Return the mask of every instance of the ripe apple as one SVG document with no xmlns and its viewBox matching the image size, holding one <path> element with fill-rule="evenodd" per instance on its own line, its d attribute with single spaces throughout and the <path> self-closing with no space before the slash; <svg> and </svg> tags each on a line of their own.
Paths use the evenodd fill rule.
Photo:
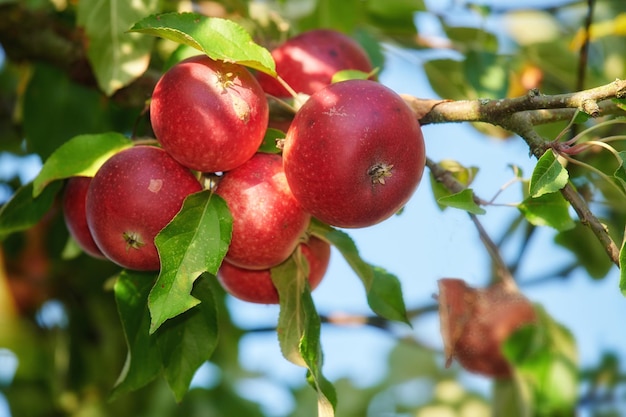
<svg viewBox="0 0 626 417">
<path fill-rule="evenodd" d="M 328 224 L 340 227 L 353 228 L 370 226 L 386 219 L 403 207 L 413 194 L 422 177 L 425 164 L 425 146 L 421 129 L 413 112 L 398 94 L 377 82 L 368 80 L 350 80 L 332 84 L 312 95 L 296 114 L 286 135 L 283 152 L 285 175 L 295 197 L 311 215 Z"/>
<path fill-rule="evenodd" d="M 163 148 L 178 162 L 191 169 L 204 172 L 218 172 L 231 170 L 252 157 L 262 142 L 268 123 L 269 110 L 265 95 L 254 76 L 242 65 L 213 60 L 205 55 L 191 57 L 171 67 L 160 79 L 154 89 L 150 106 L 151 123 L 156 137 Z"/>
<path fill-rule="evenodd" d="M 268 269 L 280 263 L 289 257 L 303 237 L 310 221 L 310 215 L 304 211 L 293 195 L 286 181 L 281 155 L 258 153 L 239 167 L 225 174 L 217 186 L 216 193 L 226 201 L 233 217 L 233 228 L 231 241 L 225 260 L 234 265 L 249 269 Z"/>
<path fill-rule="evenodd" d="M 218 272 L 218 278 L 224 289 L 236 298 L 249 302 L 265 304 L 277 304 L 279 300 L 279 295 L 272 282 L 270 269 L 258 270 L 253 270 L 237 267 L 227 262 L 223 262 Z M 308 263 L 309 269 L 308 279 L 311 291 L 319 285 L 325 274 L 328 266 L 331 252 L 329 244 L 322 240 L 312 236 L 308 242 L 299 244 Z"/>
<path fill-rule="evenodd" d="M 186 196 L 203 188 L 191 172 L 158 147 L 141 145 L 123 150 L 108 159 L 101 167 L 93 178 L 88 190 L 86 200 L 86 214 L 88 226 L 97 245 L 107 258 L 125 268 L 137 270 L 159 270 L 160 262 L 154 239 L 161 229 L 166 226 L 179 211 Z"/>
<path fill-rule="evenodd" d="M 85 208 L 87 192 L 92 178 L 90 177 L 78 176 L 80 177 L 72 177 L 67 180 L 64 191 L 62 204 L 64 219 L 69 232 L 82 250 L 92 257 L 104 259 L 105 257 L 94 241 L 91 232 L 88 227 Z"/>
<path fill-rule="evenodd" d="M 275 61 L 277 74 L 293 89 L 298 93 L 311 94 L 330 84 L 334 74 L 341 70 L 351 69 L 358 70 L 368 73 L 372 71 L 372 65 L 366 51 L 353 39 L 337 31 L 325 29 L 318 29 L 302 33 L 286 41 L 270 52 Z M 289 93 L 275 78 L 259 72 L 257 77 L 265 92 L 277 97 L 290 97 Z"/>
<path fill-rule="evenodd" d="M 484 289 L 471 288 L 463 280 L 452 278 L 439 279 L 439 307 L 441 327 L 447 366 L 455 359 L 468 371 L 496 378 L 508 378 L 512 373 L 511 367 L 501 351 L 501 345 L 513 332 L 522 326 L 536 322 L 536 315 L 531 302 L 518 291 L 509 289 L 502 284 L 496 284 Z"/>
</svg>

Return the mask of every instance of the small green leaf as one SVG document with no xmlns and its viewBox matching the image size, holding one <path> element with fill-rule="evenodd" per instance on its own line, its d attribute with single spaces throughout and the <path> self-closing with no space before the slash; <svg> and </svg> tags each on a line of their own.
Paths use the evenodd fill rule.
<svg viewBox="0 0 626 417">
<path fill-rule="evenodd" d="M 348 80 L 355 80 L 353 79 L 362 80 L 366 80 L 371 78 L 375 74 L 374 70 L 372 73 L 367 73 L 359 70 L 347 69 L 348 70 L 343 70 L 336 72 L 333 76 L 331 80 L 332 83 L 335 83 Z"/>
<path fill-rule="evenodd" d="M 551 193 L 549 194 L 544 194 L 537 198 L 528 197 L 523 202 L 518 205 L 518 208 L 530 223 L 536 226 L 549 226 L 559 231 L 565 231 L 573 228 L 575 224 L 569 213 L 569 204 L 560 193 Z"/>
<path fill-rule="evenodd" d="M 280 130 L 272 128 L 267 128 L 263 141 L 258 150 L 258 152 L 269 153 L 280 153 L 281 149 L 277 145 L 278 141 L 285 138 L 285 133 Z"/>
<path fill-rule="evenodd" d="M 193 308 L 165 323 L 156 334 L 157 344 L 161 355 L 165 377 L 177 401 L 181 402 L 188 389 L 194 374 L 201 365 L 210 358 L 217 345 L 218 328 L 216 304 L 211 290 L 209 281 L 211 277 L 202 275 L 196 282 L 192 294 L 202 302 Z"/>
<path fill-rule="evenodd" d="M 567 170 L 561 164 L 557 159 L 555 153 L 549 149 L 542 155 L 533 171 L 530 182 L 530 196 L 536 198 L 546 194 L 553 193 L 561 189 L 567 184 L 569 177 Z"/>
<path fill-rule="evenodd" d="M 318 415 L 332 417 L 336 406 L 336 395 L 334 387 L 323 375 L 321 371 L 323 358 L 320 340 L 321 321 L 312 299 L 307 277 L 309 271 L 306 259 L 298 249 L 293 256 L 283 263 L 272 269 L 271 274 L 272 280 L 279 294 L 280 306 L 278 325 L 278 335 L 280 347 L 284 357 L 293 363 L 308 368 L 308 381 L 318 394 Z"/>
<path fill-rule="evenodd" d="M 149 335 L 150 317 L 147 306 L 148 296 L 155 279 L 155 274 L 132 271 L 122 271 L 115 284 L 114 289 L 116 303 L 128 349 L 126 361 L 111 395 L 112 399 L 144 386 L 154 379 L 162 370 L 160 354 L 156 344 L 156 337 Z"/>
<path fill-rule="evenodd" d="M 467 81 L 462 62 L 454 59 L 435 59 L 424 62 L 423 67 L 432 87 L 438 96 L 444 99 L 458 100 L 479 98 L 477 92 L 473 90 Z"/>
<path fill-rule="evenodd" d="M 473 214 L 485 214 L 486 210 L 481 207 L 475 202 L 473 190 L 470 188 L 466 188 L 460 192 L 446 196 L 441 197 L 436 201 L 442 205 L 452 207 L 466 211 Z"/>
<path fill-rule="evenodd" d="M 4 204 L 0 209 L 0 242 L 12 233 L 28 229 L 34 226 L 48 211 L 51 207 L 62 185 L 60 182 L 53 184 L 45 189 L 37 198 L 33 198 L 33 183 L 31 182 L 17 190 L 9 201 Z"/>
<path fill-rule="evenodd" d="M 78 135 L 69 140 L 55 150 L 45 162 L 41 170 L 33 182 L 33 194 L 36 198 L 47 185 L 56 180 L 67 178 L 73 176 L 93 176 L 104 162 L 115 153 L 132 146 L 132 141 L 121 134 L 114 132 L 107 133 Z"/>
<path fill-rule="evenodd" d="M 164 13 L 166 14 L 153 15 L 143 19 L 135 24 L 129 31 L 157 36 L 190 46 L 203 52 L 212 59 L 236 63 L 250 67 L 276 77 L 274 60 L 268 50 L 255 43 L 248 32 L 241 26 L 232 20 L 210 17 L 195 13 Z"/>
<path fill-rule="evenodd" d="M 454 160 L 443 160 L 437 163 L 448 172 L 461 184 L 467 187 L 472 183 L 477 174 L 479 169 L 476 167 L 466 167 Z M 448 206 L 437 202 L 440 198 L 452 195 L 449 189 L 444 185 L 435 179 L 435 178 L 431 171 L 430 176 L 431 188 L 438 206 L 443 212 Z"/>
<path fill-rule="evenodd" d="M 154 332 L 167 320 L 181 314 L 199 303 L 199 300 L 191 295 L 194 281 L 205 271 L 215 275 L 229 247 L 232 230 L 232 217 L 224 200 L 207 189 L 187 197 L 180 212 L 173 219 L 155 238 L 155 244 L 158 250 L 161 262 L 161 269 L 157 280 L 149 296 L 149 307 L 152 319 L 150 333 Z"/>
<path fill-rule="evenodd" d="M 478 51 L 473 49 L 467 52 L 464 64 L 464 72 L 469 83 L 480 98 L 497 99 L 505 97 L 509 86 L 508 80 L 509 76 L 508 60 L 498 53 L 494 52 Z"/>
<path fill-rule="evenodd" d="M 135 1 L 117 0 L 81 0 L 77 6 L 77 14 L 78 24 L 84 28 L 88 42 L 87 54 L 100 88 L 109 96 L 121 88 L 127 85 L 145 72 L 150 61 L 150 54 L 154 40 L 126 32 L 133 22 L 158 10 L 159 0 L 139 0 Z"/>
<path fill-rule="evenodd" d="M 354 242 L 346 233 L 313 219 L 309 229 L 312 234 L 334 245 L 340 252 L 357 275 L 361 280 L 365 289 L 369 306 L 375 313 L 384 318 L 410 324 L 407 317 L 405 304 L 402 295 L 401 286 L 397 277 L 380 268 L 372 266 L 361 258 Z"/>
<path fill-rule="evenodd" d="M 579 387 L 578 372 L 578 355 L 574 337 L 568 329 L 553 320 L 540 306 L 536 306 L 537 321 L 535 325 L 527 326 L 521 328 L 510 336 L 504 344 L 502 349 L 505 356 L 513 365 L 515 374 L 514 380 L 518 390 L 525 393 L 528 400 L 527 405 L 532 406 L 531 415 L 543 416 L 562 415 L 574 415 L 578 400 Z"/>
</svg>

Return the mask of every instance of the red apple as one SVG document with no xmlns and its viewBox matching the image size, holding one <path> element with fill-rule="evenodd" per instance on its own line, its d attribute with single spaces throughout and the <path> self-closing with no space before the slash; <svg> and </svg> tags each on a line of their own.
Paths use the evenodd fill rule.
<svg viewBox="0 0 626 417">
<path fill-rule="evenodd" d="M 326 29 L 308 31 L 289 39 L 270 52 L 276 63 L 277 74 L 293 89 L 298 93 L 312 94 L 331 83 L 333 75 L 340 70 L 353 69 L 368 73 L 372 71 L 372 65 L 366 51 L 353 39 L 339 32 Z M 257 77 L 265 92 L 277 97 L 290 97 L 289 93 L 275 78 L 259 72 Z"/>
<path fill-rule="evenodd" d="M 151 123 L 156 137 L 164 149 L 178 162 L 191 169 L 204 172 L 217 172 L 230 170 L 240 165 L 253 156 L 262 141 L 267 128 L 269 111 L 268 104 L 263 91 L 255 78 L 246 68 L 238 64 L 215 61 L 203 55 L 189 58 L 176 64 L 163 75 L 155 87 L 150 106 Z"/>
<path fill-rule="evenodd" d="M 226 202 L 233 216 L 233 228 L 231 242 L 225 260 L 234 265 L 249 269 L 266 269 L 275 266 L 288 258 L 304 235 L 311 216 L 304 211 L 291 192 L 284 175 L 281 155 L 258 153 L 239 167 L 225 174 L 217 187 L 216 191 Z"/>
<path fill-rule="evenodd" d="M 237 267 L 225 261 L 221 266 L 218 273 L 218 278 L 224 289 L 233 296 L 239 299 L 250 302 L 265 304 L 277 304 L 279 301 L 279 296 L 277 291 L 272 282 L 270 269 L 260 270 L 252 270 Z M 324 241 L 315 237 L 311 237 L 308 242 L 299 244 L 308 263 L 309 269 L 308 279 L 311 291 L 319 285 L 325 274 L 329 263 L 330 255 L 330 245 Z"/>
<path fill-rule="evenodd" d="M 89 228 L 97 245 L 107 258 L 125 268 L 137 270 L 159 270 L 160 262 L 154 239 L 161 229 L 166 226 L 179 211 L 186 196 L 202 189 L 201 185 L 187 168 L 181 165 L 161 149 L 153 146 L 136 146 L 121 151 L 107 160 L 98 171 L 92 180 L 87 193 L 86 204 L 86 215 Z"/>
<path fill-rule="evenodd" d="M 104 259 L 105 257 L 94 241 L 91 232 L 88 227 L 85 208 L 86 202 L 87 191 L 91 182 L 91 177 L 81 177 L 70 177 L 66 183 L 62 201 L 64 218 L 67 227 L 70 234 L 84 252 L 93 257 Z"/>
<path fill-rule="evenodd" d="M 296 114 L 286 135 L 283 153 L 285 174 L 294 195 L 305 209 L 320 220 L 334 226 L 350 228 L 371 226 L 388 218 L 402 208 L 413 194 L 422 177 L 425 164 L 425 148 L 422 132 L 414 114 L 400 96 L 390 89 L 374 81 L 364 80 L 350 80 L 333 84 L 312 95 Z"/>
<path fill-rule="evenodd" d="M 468 371 L 498 378 L 508 378 L 511 374 L 511 367 L 501 351 L 501 345 L 513 332 L 522 326 L 536 322 L 536 314 L 530 301 L 516 290 L 508 288 L 502 284 L 496 284 L 484 289 L 471 288 L 463 280 L 452 278 L 439 279 L 439 308 L 441 328 L 447 367 L 455 359 Z"/>
</svg>

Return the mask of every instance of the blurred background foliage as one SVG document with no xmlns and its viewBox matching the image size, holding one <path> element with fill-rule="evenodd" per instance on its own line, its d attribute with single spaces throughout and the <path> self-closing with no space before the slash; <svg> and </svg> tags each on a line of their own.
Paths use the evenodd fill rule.
<svg viewBox="0 0 626 417">
<path fill-rule="evenodd" d="M 440 97 L 452 100 L 515 97 L 537 87 L 544 94 L 566 93 L 605 84 L 626 74 L 626 3 L 621 0 L 574 1 L 543 1 L 531 6 L 496 0 L 490 2 L 399 0 L 225 0 L 221 1 L 125 0 L 0 0 L 0 204 L 5 203 L 52 151 L 76 134 L 116 131 L 137 137 L 151 136 L 145 103 L 176 46 L 167 40 L 128 40 L 134 55 L 123 55 L 98 35 L 119 27 L 114 39 L 127 39 L 126 29 L 137 19 L 154 12 L 190 10 L 232 19 L 246 27 L 258 42 L 270 48 L 294 33 L 326 26 L 350 34 L 366 48 L 376 66 L 384 72 L 388 52 L 419 54 L 429 84 Z M 240 339 L 247 333 L 232 322 L 222 289 L 214 285 L 220 300 L 220 342 L 210 362 L 200 370 L 186 399 L 177 405 L 162 378 L 111 403 L 106 399 L 124 364 L 126 349 L 112 293 L 112 278 L 119 270 L 111 264 L 86 257 L 70 242 L 57 203 L 36 227 L 3 238 L 0 255 L 0 391 L 14 416 L 253 416 L 278 415 L 249 396 L 265 376 L 244 368 L 238 355 Z M 338 416 L 483 416 L 510 404 L 506 383 L 497 386 L 495 400 L 463 384 L 459 368 L 444 369 L 439 351 L 421 345 L 409 336 L 400 336 L 386 359 L 386 374 L 377 383 L 367 387 L 348 379 L 334 380 L 339 399 Z M 594 416 L 619 415 L 624 378 L 619 355 L 606 351 L 593 368 L 581 370 L 580 405 L 590 405 Z M 569 166 L 572 180 L 588 197 L 591 206 L 620 240 L 625 218 L 623 197 L 598 174 L 581 166 Z M 563 277 L 583 267 L 592 279 L 604 279 L 612 265 L 587 229 L 580 226 L 557 234 L 555 242 L 575 254 L 576 261 L 558 271 Z M 315 395 L 306 384 L 281 386 L 289 391 L 287 416 L 310 416 L 315 408 Z M 578 158 L 611 176 L 617 167 L 611 154 L 592 149 Z M 496 127 L 477 124 L 473 127 L 495 141 L 510 139 L 510 133 Z M 567 123 L 561 122 L 537 127 L 544 138 L 555 138 Z M 620 136 L 623 126 L 616 123 L 593 131 L 593 137 Z M 528 241 L 535 228 L 521 220 L 512 223 L 502 242 L 523 227 Z M 122 78 L 114 72 L 119 62 L 129 63 Z M 438 34 L 422 33 L 421 24 L 438 27 Z M 592 20 L 585 31 L 590 4 L 594 4 Z M 625 150 L 621 141 L 614 144 L 618 151 Z M 574 129 L 581 132 L 586 126 L 584 122 Z M 389 330 L 389 324 L 382 324 L 380 332 Z"/>
</svg>

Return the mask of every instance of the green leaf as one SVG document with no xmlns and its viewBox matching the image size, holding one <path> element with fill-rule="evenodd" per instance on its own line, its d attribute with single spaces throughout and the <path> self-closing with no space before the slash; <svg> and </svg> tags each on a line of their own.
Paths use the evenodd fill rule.
<svg viewBox="0 0 626 417">
<path fill-rule="evenodd" d="M 308 381 L 318 394 L 318 416 L 324 416 L 333 417 L 336 404 L 336 395 L 334 387 L 323 375 L 321 371 L 323 358 L 320 340 L 321 321 L 312 299 L 307 279 L 309 271 L 306 259 L 298 249 L 293 256 L 283 263 L 272 269 L 271 274 L 272 280 L 279 294 L 280 306 L 278 325 L 278 334 L 280 347 L 284 357 L 293 363 L 308 368 Z"/>
<path fill-rule="evenodd" d="M 370 19 L 374 25 L 378 26 L 391 33 L 398 34 L 402 34 L 406 36 L 417 33 L 417 29 L 413 17 L 416 11 L 426 11 L 423 0 L 371 0 L 367 2 L 367 10 Z"/>
<path fill-rule="evenodd" d="M 536 198 L 549 193 L 553 193 L 561 189 L 567 184 L 569 177 L 567 170 L 561 164 L 557 159 L 555 153 L 549 149 L 542 155 L 533 171 L 530 182 L 530 196 Z"/>
<path fill-rule="evenodd" d="M 155 337 L 149 334 L 150 318 L 147 306 L 148 296 L 155 279 L 155 274 L 132 271 L 122 271 L 115 284 L 114 289 L 116 303 L 128 349 L 125 365 L 115 385 L 111 397 L 116 398 L 121 395 L 145 386 L 162 371 L 161 360 Z"/>
<path fill-rule="evenodd" d="M 410 324 L 408 320 L 399 280 L 393 275 L 381 268 L 372 266 L 361 258 L 354 242 L 346 233 L 313 219 L 309 229 L 312 234 L 334 245 L 340 252 L 357 275 L 361 280 L 365 289 L 369 306 L 375 313 L 384 318 Z"/>
<path fill-rule="evenodd" d="M 371 78 L 374 74 L 374 72 L 368 73 L 362 71 L 350 69 L 346 69 L 348 70 L 343 70 L 336 72 L 333 76 L 331 80 L 332 83 L 335 83 L 348 80 L 352 80 L 356 79 L 361 80 L 366 80 Z"/>
<path fill-rule="evenodd" d="M 448 172 L 461 184 L 467 188 L 473 181 L 477 174 L 479 169 L 476 167 L 466 167 L 462 165 L 457 161 L 451 160 L 443 160 L 437 163 Z M 431 171 L 430 176 L 431 187 L 436 201 L 443 197 L 452 195 L 449 189 L 444 185 L 435 179 L 435 178 Z M 440 210 L 445 210 L 448 206 L 438 203 L 437 203 Z"/>
<path fill-rule="evenodd" d="M 580 222 L 576 220 L 574 228 L 568 230 L 562 231 L 555 236 L 555 242 L 559 245 L 571 251 L 581 266 L 584 267 L 589 276 L 596 279 L 604 278 L 609 272 L 614 265 L 609 259 L 603 246 L 594 235 L 591 230 Z"/>
<path fill-rule="evenodd" d="M 574 337 L 568 329 L 553 320 L 540 306 L 536 306 L 537 321 L 535 325 L 523 327 L 511 335 L 504 344 L 502 349 L 505 356 L 513 365 L 515 374 L 515 382 L 519 390 L 527 393 L 529 400 L 527 404 L 532 406 L 532 415 L 542 416 L 565 415 L 574 415 L 578 400 L 579 387 L 578 372 L 578 355 Z"/>
<path fill-rule="evenodd" d="M 94 89 L 73 82 L 66 73 L 56 68 L 41 64 L 34 64 L 34 73 L 30 79 L 23 98 L 23 125 L 29 152 L 37 153 L 44 160 L 54 151 L 71 137 L 81 134 L 111 131 L 122 131 L 132 124 L 137 115 L 136 111 L 125 108 L 121 110 L 106 100 L 102 100 L 102 94 Z"/>
<path fill-rule="evenodd" d="M 157 344 L 161 354 L 165 377 L 178 402 L 182 400 L 189 388 L 192 378 L 199 367 L 210 358 L 217 345 L 218 327 L 216 304 L 211 290 L 209 281 L 211 277 L 202 275 L 196 282 L 192 294 L 202 302 L 193 308 L 165 323 L 156 334 Z"/>
<path fill-rule="evenodd" d="M 549 194 L 544 194 L 537 198 L 528 197 L 523 202 L 518 205 L 518 208 L 529 222 L 536 226 L 549 226 L 559 231 L 563 231 L 571 229 L 576 225 L 572 219 L 569 212 L 569 204 L 560 193 L 551 193 Z"/>
<path fill-rule="evenodd" d="M 28 229 L 36 225 L 39 221 L 51 208 L 57 194 L 63 185 L 59 182 L 48 187 L 36 198 L 33 197 L 33 184 L 32 182 L 25 185 L 16 191 L 10 200 L 0 207 L 0 242 L 12 233 Z"/>
<path fill-rule="evenodd" d="M 494 416 L 521 417 L 533 417 L 532 410 L 532 405 L 528 389 L 513 379 L 503 378 L 499 379 L 495 379 L 493 383 L 493 391 L 492 414 Z"/>
<path fill-rule="evenodd" d="M 83 27 L 87 36 L 88 42 L 87 54 L 100 88 L 109 96 L 142 75 L 148 67 L 154 39 L 127 33 L 132 24 L 142 17 L 159 11 L 159 0 L 138 0 L 134 1 L 118 0 L 80 0 L 77 7 L 77 19 L 78 25 Z"/>
<path fill-rule="evenodd" d="M 143 19 L 135 24 L 129 31 L 157 36 L 190 46 L 203 52 L 213 59 L 236 63 L 250 67 L 276 77 L 275 64 L 269 51 L 254 42 L 248 32 L 241 26 L 232 20 L 210 17 L 195 13 L 164 13 L 166 14 L 153 15 Z"/>
<path fill-rule="evenodd" d="M 462 62 L 451 59 L 437 59 L 428 61 L 422 64 L 430 84 L 438 96 L 444 99 L 458 100 L 479 98 L 477 93 L 470 86 L 467 82 Z"/>
<path fill-rule="evenodd" d="M 503 56 L 495 52 L 489 52 L 470 50 L 467 54 L 464 63 L 464 70 L 467 80 L 480 98 L 497 99 L 505 97 L 509 87 L 508 78 L 509 80 L 508 62 Z"/>
<path fill-rule="evenodd" d="M 485 214 L 487 211 L 475 203 L 473 190 L 470 188 L 466 188 L 460 192 L 450 195 L 441 197 L 436 201 L 442 205 L 456 208 L 461 209 L 473 214 Z"/>
<path fill-rule="evenodd" d="M 111 156 L 120 151 L 132 146 L 132 141 L 119 133 L 111 132 L 98 134 L 88 134 L 76 136 L 69 140 L 54 151 L 46 161 L 41 170 L 33 182 L 33 194 L 36 198 L 47 185 L 56 180 L 67 178 L 73 176 L 93 176 L 104 162 Z"/>
<path fill-rule="evenodd" d="M 278 141 L 285 138 L 285 133 L 280 130 L 272 128 L 267 128 L 263 141 L 258 150 L 258 152 L 269 153 L 280 153 L 281 149 L 277 145 Z"/>
<path fill-rule="evenodd" d="M 174 218 L 154 239 L 161 261 L 161 268 L 157 281 L 149 295 L 149 307 L 152 319 L 150 333 L 154 332 L 167 320 L 181 314 L 199 303 L 199 300 L 191 295 L 194 281 L 205 272 L 216 274 L 229 247 L 232 231 L 232 217 L 224 200 L 207 190 L 190 195 L 186 198 L 180 211 Z"/>
</svg>

